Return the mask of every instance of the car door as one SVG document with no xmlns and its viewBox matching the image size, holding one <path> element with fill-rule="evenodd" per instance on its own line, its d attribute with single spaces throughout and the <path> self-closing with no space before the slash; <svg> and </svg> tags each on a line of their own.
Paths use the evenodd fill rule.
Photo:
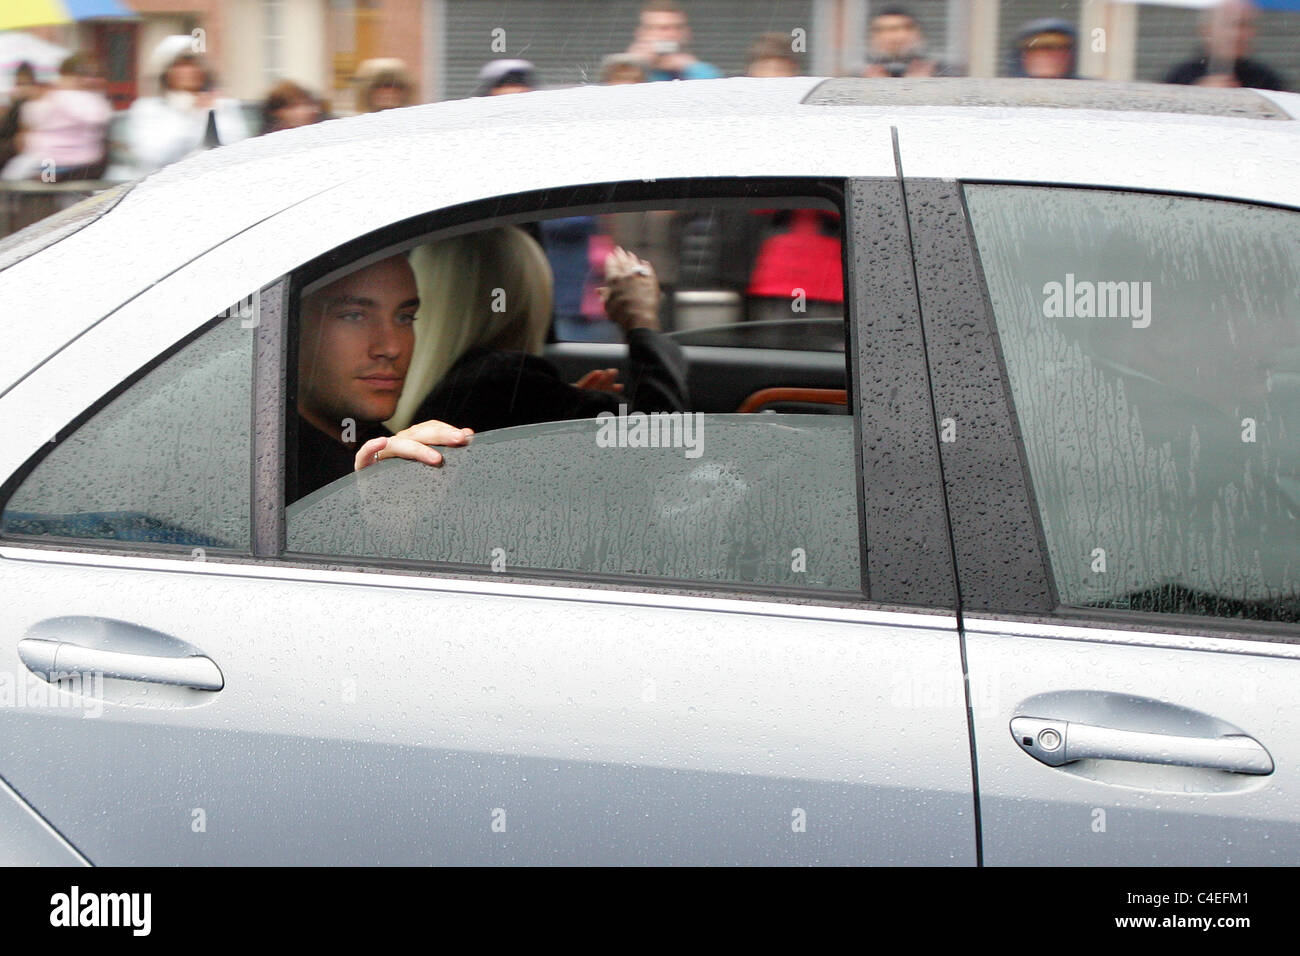
<svg viewBox="0 0 1300 956">
<path fill-rule="evenodd" d="M 963 607 L 963 641 L 973 692 L 973 721 L 984 861 L 990 865 L 1294 864 L 1300 856 L 1300 713 L 1293 690 L 1300 675 L 1300 443 L 1299 215 L 1294 210 L 1188 196 L 1075 188 L 918 180 L 907 185 Z"/>
<path fill-rule="evenodd" d="M 322 489 L 324 496 L 284 513 L 286 367 L 295 288 L 287 277 L 230 306 L 230 271 L 257 247 L 239 237 L 170 277 L 88 331 L 0 398 L 0 421 L 41 450 L 10 469 L 4 489 L 0 582 L 8 603 L 0 639 L 15 706 L 0 708 L 0 777 L 92 864 L 263 863 L 852 862 L 973 864 L 975 837 L 966 707 L 934 437 L 899 188 L 895 180 L 847 183 L 851 416 L 737 416 L 711 424 L 698 458 L 674 448 L 600 448 L 573 422 L 504 430 L 433 472 L 411 462 L 386 462 Z M 419 527 L 448 534 L 462 560 L 422 554 Z M 433 482 L 443 501 L 479 512 L 421 510 L 417 491 Z M 178 342 L 168 316 L 213 315 Z M 490 221 L 504 206 L 496 198 L 455 216 Z M 620 554 L 634 573 L 585 557 Z M 309 506 L 337 507 L 332 519 L 310 521 Z M 632 508 L 609 489 L 642 488 Z M 651 477 L 678 493 L 655 503 Z M 567 542 L 578 567 L 554 558 Z M 544 510 L 579 501 L 559 518 Z"/>
</svg>

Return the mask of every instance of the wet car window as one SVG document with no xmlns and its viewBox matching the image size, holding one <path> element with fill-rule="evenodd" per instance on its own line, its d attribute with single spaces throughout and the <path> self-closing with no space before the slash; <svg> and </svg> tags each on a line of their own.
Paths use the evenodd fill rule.
<svg viewBox="0 0 1300 956">
<path fill-rule="evenodd" d="M 0 517 L 0 530 L 7 536 L 41 539 L 88 539 L 197 548 L 246 549 L 249 544 L 250 432 L 253 331 L 239 314 L 231 314 L 151 370 L 51 448 L 9 498 Z"/>
<path fill-rule="evenodd" d="M 1300 619 L 1300 234 L 1296 212 L 1217 201 L 1146 194 L 983 185 L 966 187 L 966 196 L 995 314 L 1020 430 L 1060 600 L 1062 604 L 1293 622 Z"/>
<path fill-rule="evenodd" d="M 601 421 L 585 420 L 514 427 L 484 434 L 468 449 L 446 449 L 446 464 L 437 470 L 393 459 L 344 477 L 289 507 L 287 519 L 288 550 L 312 554 L 341 554 L 466 565 L 500 573 L 520 570 L 564 571 L 723 583 L 760 584 L 850 592 L 860 589 L 852 423 L 846 416 L 778 415 L 708 415 L 691 427 L 697 446 L 672 448 L 670 439 L 656 444 L 601 442 Z"/>
</svg>

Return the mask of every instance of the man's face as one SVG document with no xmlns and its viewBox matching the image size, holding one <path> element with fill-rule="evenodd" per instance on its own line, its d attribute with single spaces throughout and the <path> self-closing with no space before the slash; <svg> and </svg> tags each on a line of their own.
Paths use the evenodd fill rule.
<svg viewBox="0 0 1300 956">
<path fill-rule="evenodd" d="M 296 101 L 281 108 L 277 113 L 277 118 L 281 126 L 285 128 L 297 128 L 315 123 L 320 119 L 320 106 L 310 98 Z"/>
<path fill-rule="evenodd" d="M 1216 58 L 1234 60 L 1245 57 L 1250 51 L 1256 34 L 1257 11 L 1251 3 L 1228 0 L 1212 11 L 1208 23 L 1202 25 L 1202 36 L 1211 55 Z"/>
<path fill-rule="evenodd" d="M 200 92 L 204 82 L 204 73 L 201 64 L 192 59 L 182 59 L 167 70 L 167 85 L 169 89 L 194 93 Z"/>
<path fill-rule="evenodd" d="M 405 256 L 399 254 L 359 270 L 307 296 L 303 301 L 298 369 L 299 392 L 298 407 L 304 418 L 331 434 L 339 434 L 345 418 L 371 423 L 383 421 L 394 414 L 415 345 L 413 324 L 419 304 L 415 277 Z"/>
<path fill-rule="evenodd" d="M 1031 38 L 1023 49 L 1022 62 L 1025 73 L 1030 77 L 1039 78 L 1063 78 L 1069 76 L 1073 54 L 1073 42 L 1067 35 L 1058 33 L 1047 33 Z"/>
<path fill-rule="evenodd" d="M 689 41 L 689 30 L 685 15 L 668 11 L 645 11 L 640 16 L 640 29 L 641 39 L 651 45 L 666 42 L 676 43 L 679 49 L 684 48 Z"/>
<path fill-rule="evenodd" d="M 870 30 L 870 43 L 873 53 L 888 58 L 901 58 L 919 46 L 922 40 L 922 34 L 916 22 L 909 17 L 900 15 L 881 15 L 872 20 Z"/>
<path fill-rule="evenodd" d="M 407 98 L 407 91 L 402 87 L 394 85 L 386 85 L 372 88 L 369 94 L 369 99 L 372 110 L 379 111 L 405 107 Z"/>
</svg>

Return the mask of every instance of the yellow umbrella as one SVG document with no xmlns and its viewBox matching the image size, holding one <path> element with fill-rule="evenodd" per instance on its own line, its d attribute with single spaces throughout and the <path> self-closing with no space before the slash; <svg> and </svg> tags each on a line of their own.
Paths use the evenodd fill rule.
<svg viewBox="0 0 1300 956">
<path fill-rule="evenodd" d="M 91 18 L 132 16 L 133 12 L 116 0 L 4 0 L 0 5 L 0 31 L 47 25 L 64 24 Z"/>
<path fill-rule="evenodd" d="M 57 0 L 6 0 L 0 7 L 0 30 L 18 29 L 36 26 L 67 23 L 70 19 L 63 4 Z"/>
</svg>

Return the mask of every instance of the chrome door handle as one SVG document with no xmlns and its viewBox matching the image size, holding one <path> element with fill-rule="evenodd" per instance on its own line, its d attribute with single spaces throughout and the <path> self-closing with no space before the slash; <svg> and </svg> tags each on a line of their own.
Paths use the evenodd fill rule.
<svg viewBox="0 0 1300 956">
<path fill-rule="evenodd" d="M 1086 758 L 1117 760 L 1212 769 L 1244 774 L 1267 775 L 1273 772 L 1274 764 L 1267 749 L 1252 737 L 1242 734 L 1211 737 L 1196 737 L 1125 730 L 1068 721 L 1031 717 L 1014 717 L 1010 724 L 1011 733 L 1020 748 L 1047 765 L 1055 767 Z"/>
<path fill-rule="evenodd" d="M 173 657 L 137 654 L 90 648 L 66 642 L 28 638 L 18 641 L 17 648 L 21 659 L 30 670 L 51 682 L 74 675 L 101 677 L 188 687 L 209 691 L 220 691 L 224 686 L 224 678 L 216 663 L 206 656 Z"/>
</svg>

